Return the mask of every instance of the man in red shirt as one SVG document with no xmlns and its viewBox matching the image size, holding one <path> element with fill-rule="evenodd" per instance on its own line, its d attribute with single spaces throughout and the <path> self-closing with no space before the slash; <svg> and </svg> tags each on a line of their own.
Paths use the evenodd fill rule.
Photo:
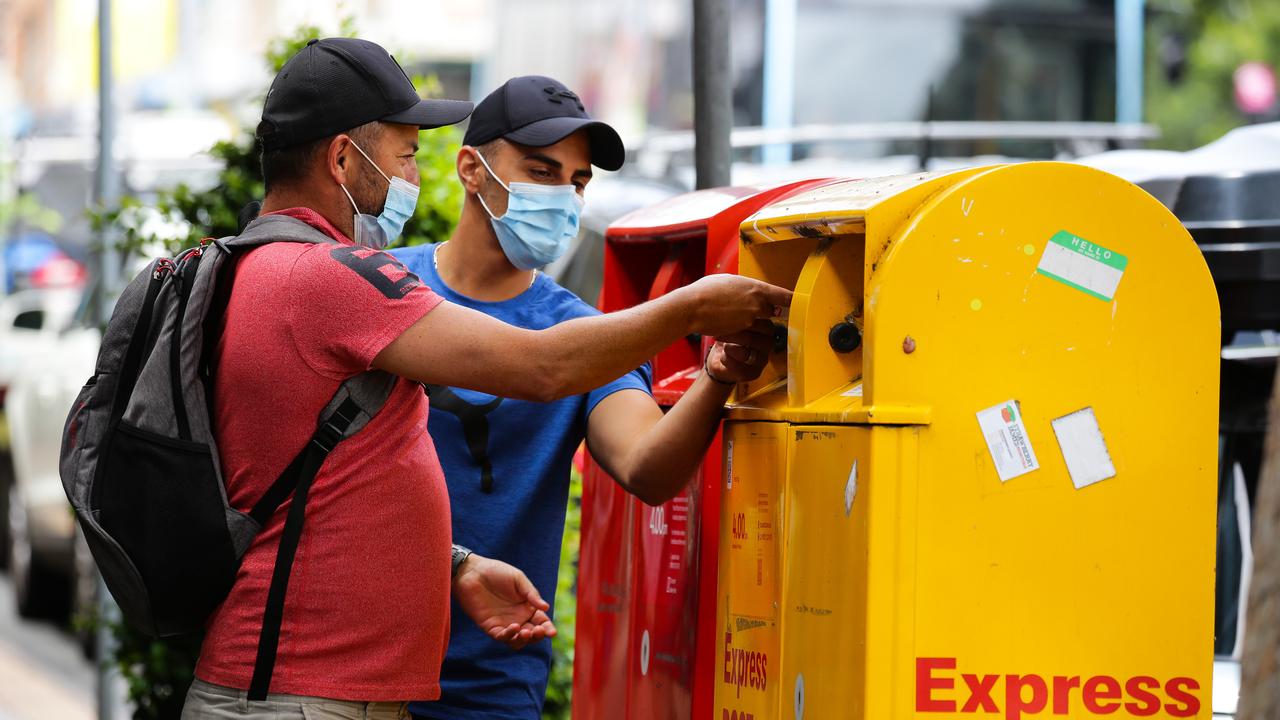
<svg viewBox="0 0 1280 720">
<path fill-rule="evenodd" d="M 400 377 L 381 411 L 360 431 L 334 448 L 314 480 L 285 601 L 273 671 L 266 700 L 248 700 L 271 573 L 289 502 L 280 507 L 246 554 L 233 589 L 211 619 L 183 719 L 226 717 L 258 718 L 403 717 L 405 700 L 438 698 L 438 676 L 449 630 L 449 594 L 491 637 L 517 648 L 555 633 L 545 603 L 521 571 L 495 560 L 451 552 L 448 492 L 426 425 L 428 402 L 418 383 L 469 388 L 504 397 L 547 401 L 599 387 L 630 370 L 679 337 L 695 333 L 720 337 L 736 355 L 766 353 L 772 344 L 771 318 L 790 302 L 790 292 L 748 279 L 720 274 L 623 313 L 572 320 L 540 331 L 523 330 L 442 300 L 381 248 L 398 234 L 417 201 L 417 132 L 465 119 L 471 104 L 420 100 L 401 68 L 380 46 L 354 38 L 313 41 L 283 67 L 268 93 L 259 129 L 267 191 L 258 224 L 313 229 L 332 243 L 278 242 L 253 250 L 240 260 L 216 354 L 215 428 L 231 504 L 251 508 L 311 436 L 317 417 L 343 381 L 374 368 Z"/>
</svg>

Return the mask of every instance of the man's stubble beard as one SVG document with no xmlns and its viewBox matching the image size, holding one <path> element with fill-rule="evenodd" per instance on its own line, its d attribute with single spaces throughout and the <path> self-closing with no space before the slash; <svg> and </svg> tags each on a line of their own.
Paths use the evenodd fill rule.
<svg viewBox="0 0 1280 720">
<path fill-rule="evenodd" d="M 384 209 L 388 191 L 387 181 L 375 170 L 368 167 L 368 162 L 362 158 L 358 158 L 365 167 L 356 173 L 356 177 L 349 189 L 353 198 L 361 213 L 376 216 L 380 215 Z"/>
</svg>

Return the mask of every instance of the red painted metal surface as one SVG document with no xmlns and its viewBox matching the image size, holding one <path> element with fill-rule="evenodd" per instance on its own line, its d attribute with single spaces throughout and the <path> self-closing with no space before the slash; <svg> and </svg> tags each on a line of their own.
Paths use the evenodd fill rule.
<svg viewBox="0 0 1280 720">
<path fill-rule="evenodd" d="M 572 717 L 578 720 L 710 719 L 713 698 L 715 591 L 720 509 L 721 445 L 718 431 L 698 471 L 679 496 L 657 507 L 648 507 L 621 489 L 588 455 L 584 477 Z M 609 313 L 667 294 L 710 273 L 737 271 L 738 225 L 754 211 L 786 195 L 827 181 L 814 180 L 763 188 L 723 188 L 690 193 L 632 213 L 615 222 L 606 233 L 605 273 L 599 308 Z M 654 396 L 665 409 L 673 406 L 695 381 L 711 339 L 692 337 L 677 341 L 654 357 Z"/>
<path fill-rule="evenodd" d="M 622 651 L 628 644 L 631 597 L 631 558 L 635 500 L 610 478 L 588 457 L 583 489 L 577 612 L 575 640 L 573 717 L 579 719 L 623 717 L 628 706 L 628 657 Z"/>
</svg>

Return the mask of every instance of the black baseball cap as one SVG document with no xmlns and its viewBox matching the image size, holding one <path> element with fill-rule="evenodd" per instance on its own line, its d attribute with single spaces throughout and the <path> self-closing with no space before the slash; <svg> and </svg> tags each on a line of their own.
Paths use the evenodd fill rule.
<svg viewBox="0 0 1280 720">
<path fill-rule="evenodd" d="M 465 145 L 478 146 L 501 137 L 516 143 L 533 147 L 545 147 L 556 143 L 580 129 L 587 129 L 591 149 L 591 163 L 603 169 L 612 171 L 619 169 L 625 160 L 624 146 L 617 132 L 610 125 L 590 118 L 578 96 L 561 83 L 546 76 L 521 76 L 509 80 L 482 100 L 476 107 L 463 140 Z"/>
<path fill-rule="evenodd" d="M 286 63 L 275 78 L 267 95 L 257 134 L 265 151 L 285 148 L 332 135 L 378 120 L 413 125 L 426 129 L 459 123 L 471 113 L 473 105 L 466 101 L 422 99 L 401 67 L 387 51 L 376 43 L 356 38 L 327 38 L 312 40 Z"/>
</svg>

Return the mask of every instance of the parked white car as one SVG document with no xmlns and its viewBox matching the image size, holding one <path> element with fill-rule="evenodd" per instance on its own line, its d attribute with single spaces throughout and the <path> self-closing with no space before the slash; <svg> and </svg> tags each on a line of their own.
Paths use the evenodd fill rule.
<svg viewBox="0 0 1280 720">
<path fill-rule="evenodd" d="M 57 328 L 66 325 L 78 302 L 79 292 L 75 290 L 26 290 L 5 296 L 0 296 L 0 410 L 4 408 L 6 394 L 14 374 L 27 358 L 47 355 L 57 342 Z M 0 522 L 8 517 L 8 490 L 11 484 L 12 468 L 8 454 L 7 432 L 0 440 Z M 0 533 L 0 563 L 7 563 L 9 556 L 8 535 Z"/>
<path fill-rule="evenodd" d="M 79 303 L 81 291 L 76 289 L 50 289 L 46 290 L 25 290 L 0 298 L 0 407 L 4 406 L 4 399 L 14 374 L 29 358 L 46 356 L 57 343 L 60 329 L 67 326 Z"/>
<path fill-rule="evenodd" d="M 58 460 L 64 421 L 77 392 L 92 373 L 101 336 L 94 322 L 88 322 L 87 303 L 79 303 L 79 290 L 74 298 L 60 297 L 58 310 L 45 315 L 42 341 L 28 343 L 27 350 L 14 363 L 4 406 L 9 428 L 12 481 L 7 493 L 7 537 L 10 569 L 19 613 L 25 616 L 57 616 L 76 604 L 77 587 L 92 592 L 91 564 L 77 570 L 77 559 L 82 566 L 88 555 L 76 550 L 76 525 L 59 477 Z"/>
</svg>

